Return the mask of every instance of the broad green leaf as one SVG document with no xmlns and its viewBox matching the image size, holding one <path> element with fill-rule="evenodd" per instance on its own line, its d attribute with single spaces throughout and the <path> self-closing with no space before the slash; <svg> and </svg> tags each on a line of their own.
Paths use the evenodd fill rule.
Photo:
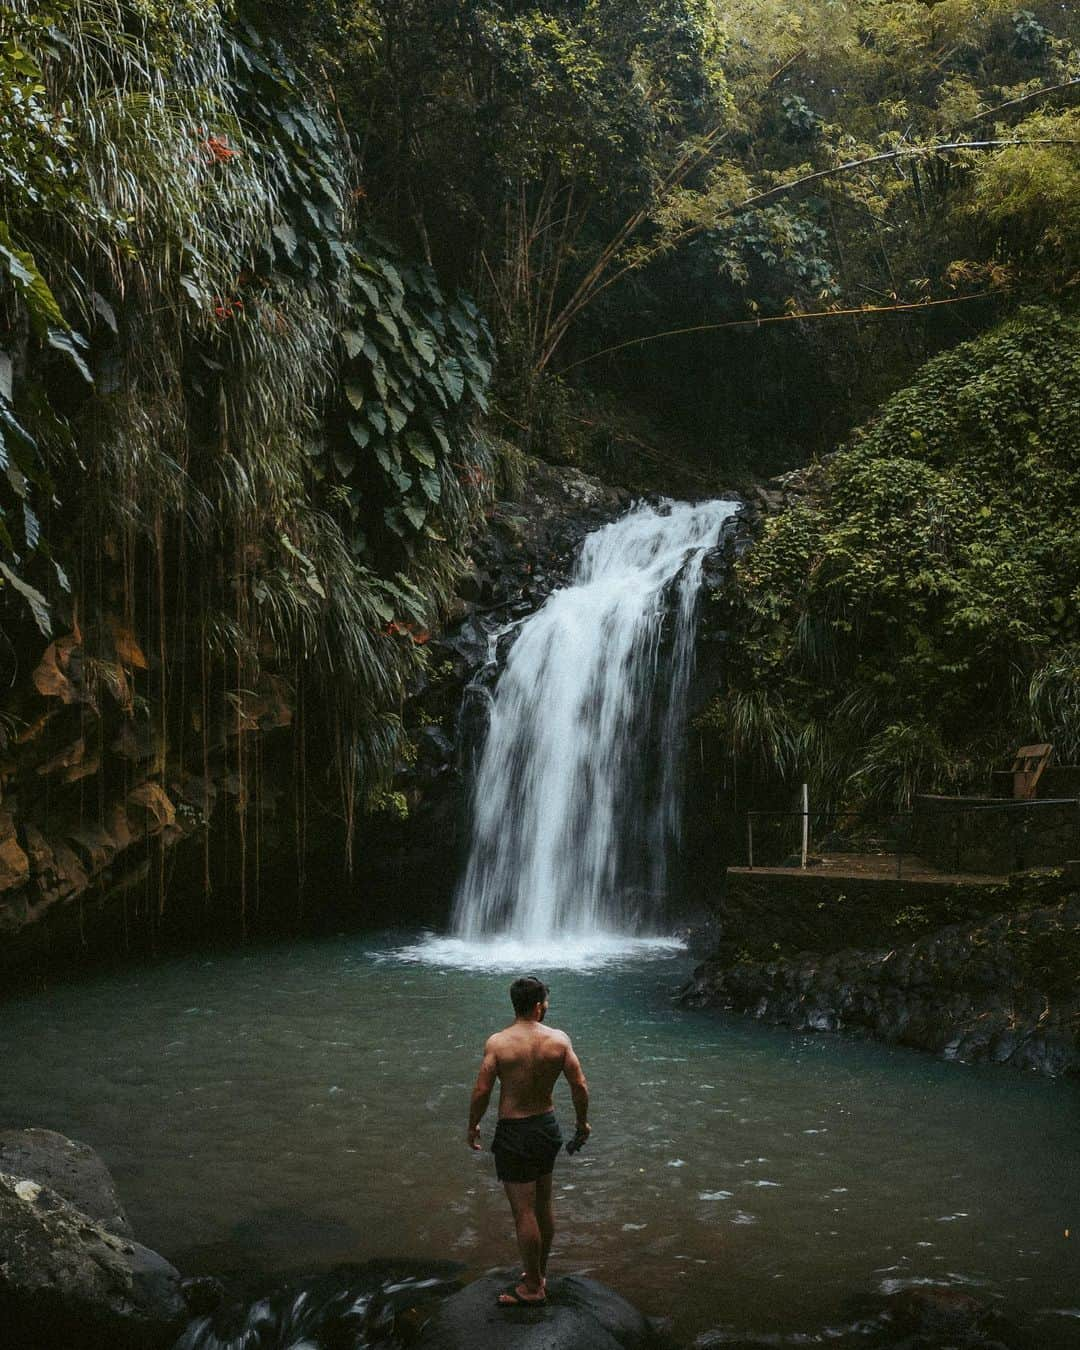
<svg viewBox="0 0 1080 1350">
<path fill-rule="evenodd" d="M 349 358 L 354 359 L 365 349 L 365 338 L 364 334 L 353 329 L 347 329 L 342 332 L 342 337 Z"/>
<path fill-rule="evenodd" d="M 203 306 L 208 302 L 206 293 L 193 278 L 185 274 L 179 274 L 178 283 L 185 292 L 196 304 Z"/>
<path fill-rule="evenodd" d="M 21 499 L 25 500 L 27 493 L 27 480 L 25 475 L 17 465 L 9 462 L 5 472 L 7 478 L 15 494 Z"/>
<path fill-rule="evenodd" d="M 337 190 L 329 181 L 326 177 L 321 174 L 317 176 L 317 182 L 326 194 L 340 210 L 342 206 L 342 201 L 340 195 Z"/>
<path fill-rule="evenodd" d="M 413 457 L 430 469 L 435 469 L 437 465 L 436 458 L 427 440 L 420 432 L 409 432 L 405 438 L 406 444 Z"/>
<path fill-rule="evenodd" d="M 403 504 L 402 509 L 406 517 L 416 530 L 420 530 L 423 526 L 427 516 L 427 509 L 411 501 Z"/>
<path fill-rule="evenodd" d="M 107 300 L 97 290 L 91 291 L 91 297 L 94 309 L 105 322 L 114 334 L 118 334 L 118 325 L 114 310 Z"/>
<path fill-rule="evenodd" d="M 439 503 L 441 496 L 441 482 L 437 474 L 426 468 L 421 470 L 419 477 L 420 484 L 425 496 L 433 503 Z"/>
<path fill-rule="evenodd" d="M 46 598 L 35 588 L 23 580 L 4 562 L 0 559 L 0 572 L 18 593 L 22 595 L 27 602 L 38 628 L 45 637 L 52 637 L 51 613 Z"/>
<path fill-rule="evenodd" d="M 381 297 L 377 288 L 371 279 L 355 271 L 352 274 L 353 281 L 362 290 L 372 306 L 377 309 L 381 307 Z"/>
<path fill-rule="evenodd" d="M 272 233 L 283 247 L 290 258 L 294 258 L 297 250 L 298 238 L 294 229 L 286 223 L 278 222 L 272 228 Z"/>
<path fill-rule="evenodd" d="M 379 617 L 388 623 L 393 621 L 395 612 L 391 604 L 376 592 L 372 592 L 369 597 L 369 603 Z M 392 526 L 396 531 L 400 533 L 398 527 Z M 386 523 L 390 524 L 389 518 Z"/>
<path fill-rule="evenodd" d="M 88 383 L 93 383 L 93 377 L 78 348 L 87 346 L 86 340 L 72 330 L 52 327 L 47 330 L 46 340 L 48 345 L 67 354 L 80 373 Z"/>
<path fill-rule="evenodd" d="M 401 277 L 397 269 L 385 258 L 377 259 L 377 266 L 390 283 L 394 290 L 400 293 L 404 293 L 404 288 Z"/>
<path fill-rule="evenodd" d="M 365 401 L 365 393 L 362 383 L 354 377 L 348 377 L 345 382 L 345 390 L 348 401 L 355 411 L 359 411 L 363 408 Z"/>
<path fill-rule="evenodd" d="M 349 431 L 352 438 L 362 450 L 368 446 L 370 439 L 370 432 L 368 427 L 364 424 L 356 420 L 350 419 L 349 424 Z"/>
<path fill-rule="evenodd" d="M 381 311 L 376 314 L 376 319 L 393 339 L 396 343 L 400 344 L 401 340 L 401 336 L 400 331 L 396 322 L 392 316 L 384 311 Z"/>
<path fill-rule="evenodd" d="M 327 227 L 328 223 L 324 218 L 322 213 L 317 205 L 308 198 L 303 198 L 301 204 L 312 223 L 317 234 L 322 234 Z"/>
<path fill-rule="evenodd" d="M 460 402 L 464 391 L 464 376 L 459 362 L 454 356 L 444 357 L 440 364 L 440 368 L 445 386 L 454 402 Z"/>
<path fill-rule="evenodd" d="M 67 326 L 55 297 L 39 270 L 31 253 L 15 246 L 6 223 L 0 220 L 0 260 L 6 262 L 10 276 L 22 295 L 34 332 L 39 338 L 46 337 L 51 327 L 63 329 Z"/>
<path fill-rule="evenodd" d="M 433 334 L 427 330 L 410 328 L 409 336 L 413 346 L 428 366 L 432 366 L 436 358 L 436 342 Z"/>
<path fill-rule="evenodd" d="M 28 501 L 23 501 L 24 531 L 27 547 L 31 550 L 35 549 L 40 541 L 40 522 Z"/>
<path fill-rule="evenodd" d="M 23 262 L 19 251 L 7 247 L 0 243 L 0 257 L 7 263 L 11 279 L 21 288 L 26 288 L 32 285 L 34 280 L 34 272 L 30 266 Z"/>
</svg>

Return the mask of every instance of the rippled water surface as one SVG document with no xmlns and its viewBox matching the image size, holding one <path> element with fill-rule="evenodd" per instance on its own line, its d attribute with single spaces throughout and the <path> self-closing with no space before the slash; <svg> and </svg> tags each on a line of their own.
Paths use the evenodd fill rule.
<svg viewBox="0 0 1080 1350">
<path fill-rule="evenodd" d="M 584 1153 L 556 1164 L 558 1233 L 553 1268 L 590 1271 L 689 1334 L 716 1326 L 789 1331 L 836 1323 L 850 1297 L 928 1280 L 971 1287 L 1038 1318 L 1047 1347 L 1075 1345 L 1080 1293 L 1080 1092 L 1077 1085 L 943 1063 L 909 1052 L 835 1038 L 794 1036 L 723 1016 L 676 1011 L 669 999 L 690 968 L 683 953 L 655 949 L 607 958 L 598 970 L 551 970 L 551 1021 L 572 1034 L 592 1087 L 594 1136 Z M 320 940 L 235 955 L 187 958 L 69 986 L 0 1007 L 0 1124 L 49 1126 L 92 1143 L 111 1166 L 139 1237 L 190 1273 L 243 1268 L 295 1270 L 378 1256 L 451 1257 L 479 1269 L 509 1261 L 512 1249 L 506 1205 L 488 1154 L 473 1155 L 463 1142 L 468 1099 L 484 1037 L 507 1019 L 506 972 L 440 964 L 439 948 L 399 937 Z M 564 1084 L 556 1101 L 566 1127 L 573 1118 Z"/>
</svg>

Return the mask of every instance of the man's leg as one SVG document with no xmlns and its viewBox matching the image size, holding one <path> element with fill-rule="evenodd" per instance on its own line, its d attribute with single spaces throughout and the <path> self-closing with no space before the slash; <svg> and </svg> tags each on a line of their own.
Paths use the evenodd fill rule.
<svg viewBox="0 0 1080 1350">
<path fill-rule="evenodd" d="M 535 1208 L 541 1243 L 540 1271 L 542 1279 L 546 1281 L 547 1266 L 554 1233 L 554 1222 L 552 1204 L 552 1188 L 553 1174 L 549 1173 L 536 1181 Z"/>
<path fill-rule="evenodd" d="M 543 1293 L 541 1266 L 543 1251 L 541 1234 L 536 1212 L 537 1182 L 503 1182 L 510 1203 L 515 1225 L 517 1240 L 524 1267 L 523 1282 L 517 1287 L 519 1292 L 529 1297 L 540 1298 Z"/>
</svg>

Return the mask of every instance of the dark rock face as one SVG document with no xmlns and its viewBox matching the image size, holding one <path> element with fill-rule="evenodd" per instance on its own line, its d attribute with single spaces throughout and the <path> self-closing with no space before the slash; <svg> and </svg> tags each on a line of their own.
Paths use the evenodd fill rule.
<svg viewBox="0 0 1080 1350">
<path fill-rule="evenodd" d="M 0 1172 L 32 1180 L 54 1191 L 76 1209 L 87 1215 L 111 1233 L 130 1238 L 133 1232 L 119 1199 L 112 1178 L 100 1157 L 89 1147 L 51 1130 L 32 1128 L 0 1131 Z"/>
<path fill-rule="evenodd" d="M 713 958 L 699 966 L 681 998 L 685 1006 L 721 1008 L 748 1013 L 765 1022 L 804 1031 L 852 1031 L 969 1062 L 990 1061 L 1051 1074 L 1080 1074 L 1080 896 L 1074 895 L 1057 903 L 999 915 L 976 923 L 946 927 L 911 944 L 871 950 L 846 950 L 823 956 L 810 953 L 773 961 L 739 960 L 730 965 Z"/>
<path fill-rule="evenodd" d="M 170 1345 L 187 1317 L 178 1272 L 156 1253 L 110 1231 L 64 1200 L 57 1192 L 29 1179 L 0 1173 L 0 1322 L 7 1350 L 146 1350 Z"/>
<path fill-rule="evenodd" d="M 547 1302 L 543 1307 L 498 1307 L 497 1295 L 517 1278 L 517 1270 L 491 1271 L 445 1301 L 422 1330 L 415 1350 L 646 1350 L 658 1344 L 653 1327 L 643 1315 L 614 1291 L 591 1279 L 570 1275 L 549 1280 Z"/>
</svg>

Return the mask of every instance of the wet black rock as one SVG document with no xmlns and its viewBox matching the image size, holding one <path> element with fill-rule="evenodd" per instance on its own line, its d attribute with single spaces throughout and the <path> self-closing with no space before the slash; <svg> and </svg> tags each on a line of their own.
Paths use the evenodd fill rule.
<svg viewBox="0 0 1080 1350">
<path fill-rule="evenodd" d="M 5 1350 L 150 1350 L 171 1345 L 188 1316 L 177 1271 L 158 1254 L 107 1229 L 51 1189 L 29 1179 L 0 1173 L 0 1322 Z"/>
<path fill-rule="evenodd" d="M 110 1232 L 127 1237 L 133 1236 L 133 1231 L 121 1204 L 112 1178 L 100 1156 L 88 1146 L 52 1130 L 28 1128 L 0 1130 L 0 1172 L 32 1180 L 53 1190 L 69 1203 L 98 1222 Z"/>
<path fill-rule="evenodd" d="M 433 765 L 448 765 L 454 757 L 454 744 L 439 726 L 429 725 L 422 728 L 417 740 L 418 757 L 422 763 Z"/>
<path fill-rule="evenodd" d="M 191 1277 L 182 1280 L 180 1288 L 189 1316 L 193 1318 L 205 1317 L 221 1306 L 226 1298 L 225 1286 L 217 1277 L 203 1275 Z"/>
<path fill-rule="evenodd" d="M 405 1339 L 411 1344 L 417 1324 L 426 1316 L 431 1303 L 459 1289 L 458 1264 L 447 1262 L 415 1262 L 374 1260 L 360 1265 L 344 1264 L 316 1277 L 277 1283 L 271 1287 L 237 1288 L 216 1305 L 196 1312 L 177 1341 L 173 1350 L 303 1350 L 398 1350 Z"/>
<path fill-rule="evenodd" d="M 443 1302 L 423 1329 L 415 1350 L 651 1350 L 659 1341 L 651 1322 L 627 1301 L 605 1285 L 582 1276 L 570 1275 L 550 1278 L 546 1305 L 539 1307 L 499 1307 L 497 1295 L 518 1277 L 515 1270 L 491 1271 Z"/>
<path fill-rule="evenodd" d="M 875 949 L 849 949 L 822 955 L 809 952 L 773 960 L 737 959 L 722 949 L 698 967 L 680 999 L 688 1006 L 721 1008 L 748 1013 L 762 1021 L 803 1031 L 849 1031 L 930 1051 L 950 1060 L 1006 1064 L 1051 1075 L 1080 1075 L 1080 896 L 1073 895 L 1054 905 L 1044 905 L 942 928 L 910 943 Z"/>
</svg>

